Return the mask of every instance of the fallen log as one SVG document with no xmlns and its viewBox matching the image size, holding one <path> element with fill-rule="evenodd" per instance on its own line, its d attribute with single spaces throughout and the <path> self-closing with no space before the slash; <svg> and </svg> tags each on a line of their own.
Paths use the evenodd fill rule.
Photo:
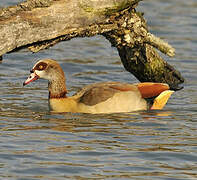
<svg viewBox="0 0 197 180">
<path fill-rule="evenodd" d="M 178 85 L 185 81 L 179 72 L 160 57 L 155 48 L 169 56 L 174 56 L 176 50 L 166 42 L 155 36 L 149 32 L 145 21 L 141 13 L 136 12 L 135 8 L 140 0 L 58 0 L 28 0 L 15 6 L 4 8 L 0 10 L 0 56 L 6 53 L 14 51 L 20 48 L 29 48 L 29 50 L 35 53 L 39 51 L 50 47 L 61 41 L 69 40 L 76 37 L 89 37 L 97 35 L 104 35 L 118 51 L 122 62 L 126 70 L 130 72 L 140 81 L 164 82 L 169 84 L 173 90 L 179 89 Z"/>
</svg>

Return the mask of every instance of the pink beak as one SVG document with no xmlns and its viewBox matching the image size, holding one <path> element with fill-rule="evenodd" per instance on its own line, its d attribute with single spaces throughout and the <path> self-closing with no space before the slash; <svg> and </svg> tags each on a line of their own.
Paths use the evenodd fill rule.
<svg viewBox="0 0 197 180">
<path fill-rule="evenodd" d="M 29 77 L 28 77 L 26 81 L 24 81 L 23 86 L 24 86 L 30 83 L 31 82 L 35 81 L 36 80 L 40 77 L 34 72 L 35 73 L 31 73 Z"/>
</svg>

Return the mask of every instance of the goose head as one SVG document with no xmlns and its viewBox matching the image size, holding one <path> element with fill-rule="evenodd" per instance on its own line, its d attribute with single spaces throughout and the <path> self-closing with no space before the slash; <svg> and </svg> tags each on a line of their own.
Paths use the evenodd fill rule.
<svg viewBox="0 0 197 180">
<path fill-rule="evenodd" d="M 23 85 L 26 85 L 40 78 L 41 78 L 45 79 L 49 81 L 49 83 L 61 81 L 65 82 L 65 78 L 64 73 L 62 69 L 58 63 L 54 60 L 50 59 L 46 59 L 42 60 L 39 60 L 33 67 L 30 71 L 31 74 L 30 75 L 27 79 L 28 80 L 24 81 Z"/>
</svg>

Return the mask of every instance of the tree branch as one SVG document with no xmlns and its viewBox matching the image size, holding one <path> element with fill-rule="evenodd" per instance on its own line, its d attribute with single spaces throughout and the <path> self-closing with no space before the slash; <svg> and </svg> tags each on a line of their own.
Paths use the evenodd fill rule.
<svg viewBox="0 0 197 180">
<path fill-rule="evenodd" d="M 93 36 L 99 34 L 104 35 L 118 51 L 125 69 L 132 73 L 141 81 L 165 82 L 171 85 L 175 89 L 178 85 L 184 81 L 179 72 L 163 60 L 154 49 L 153 47 L 170 56 L 174 56 L 175 52 L 174 48 L 164 41 L 150 33 L 147 28 L 146 23 L 143 17 L 140 13 L 136 12 L 135 8 L 140 0 L 27 0 L 27 1 L 11 7 L 0 9 L 0 56 L 8 52 L 24 47 L 28 47 L 32 52 L 36 52 L 54 45 L 61 41 L 69 40 L 75 37 Z"/>
</svg>

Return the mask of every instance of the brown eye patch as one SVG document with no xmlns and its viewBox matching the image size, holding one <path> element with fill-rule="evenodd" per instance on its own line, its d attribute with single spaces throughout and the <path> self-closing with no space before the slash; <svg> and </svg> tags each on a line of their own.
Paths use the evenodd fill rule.
<svg viewBox="0 0 197 180">
<path fill-rule="evenodd" d="M 34 70 L 38 70 L 41 71 L 45 69 L 46 69 L 47 65 L 46 63 L 42 62 L 38 63 L 35 67 Z"/>
</svg>

